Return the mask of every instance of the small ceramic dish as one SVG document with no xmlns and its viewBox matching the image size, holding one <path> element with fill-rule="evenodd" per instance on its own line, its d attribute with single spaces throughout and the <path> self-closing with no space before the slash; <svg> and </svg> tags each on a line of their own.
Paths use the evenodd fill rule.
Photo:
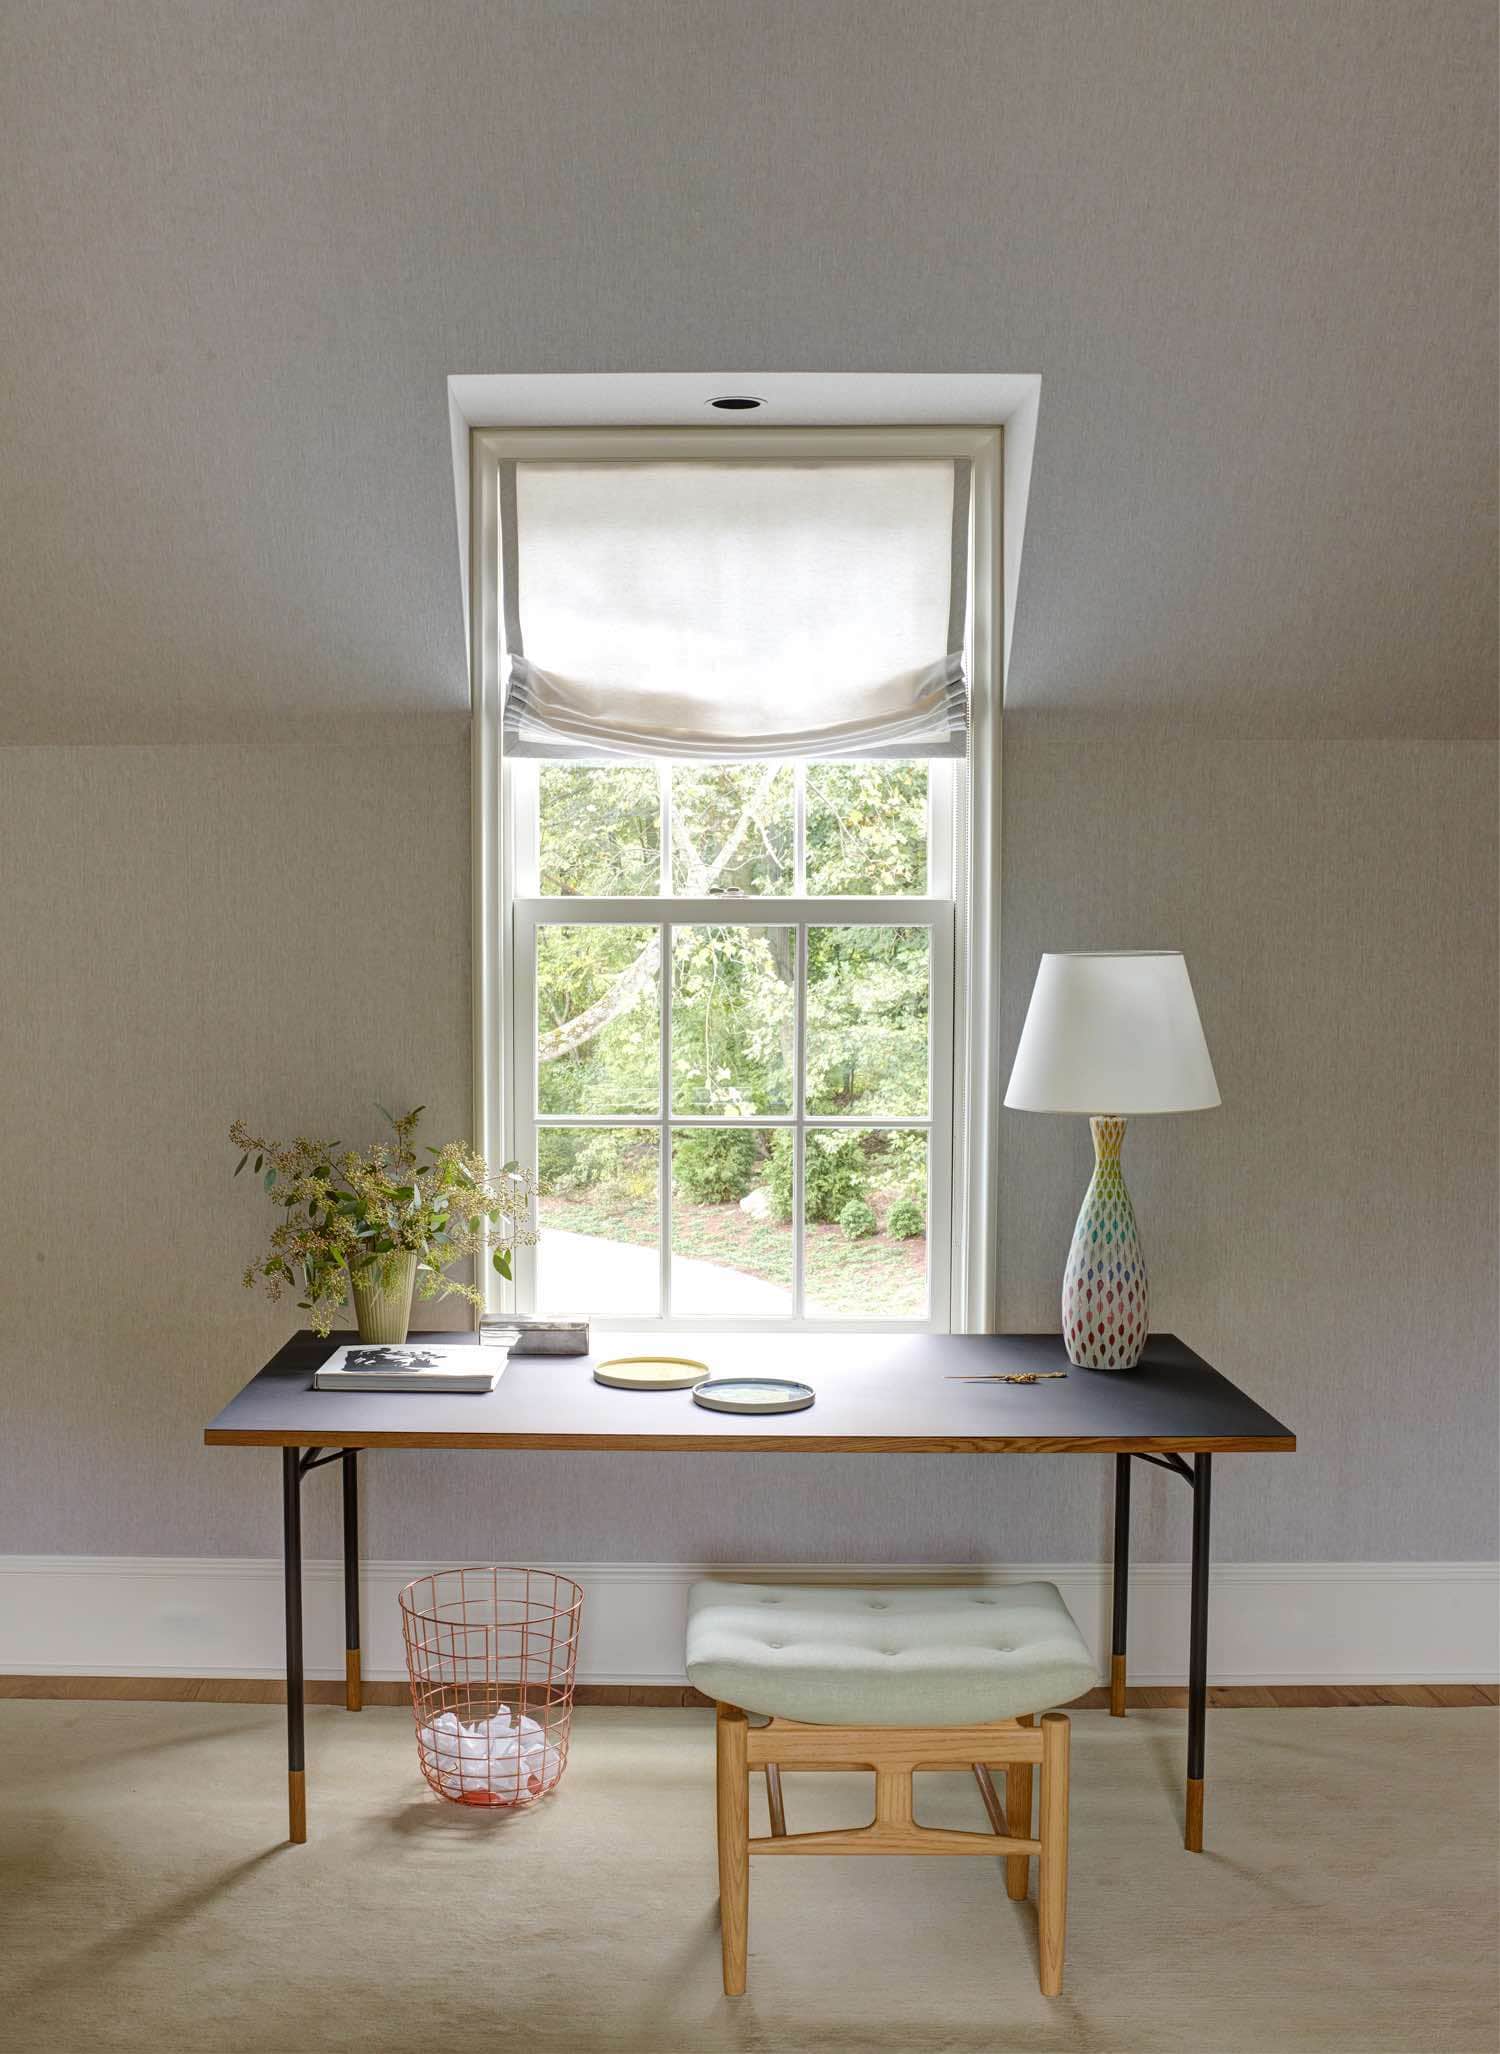
<svg viewBox="0 0 1500 2054">
<path fill-rule="evenodd" d="M 596 1382 L 613 1388 L 648 1390 L 677 1390 L 700 1384 L 710 1373 L 707 1365 L 695 1359 L 664 1356 L 632 1356 L 605 1360 L 594 1367 L 593 1376 Z"/>
<path fill-rule="evenodd" d="M 708 1409 L 737 1414 L 764 1414 L 785 1413 L 805 1409 L 814 1403 L 815 1391 L 806 1384 L 780 1379 L 735 1377 L 713 1380 L 699 1384 L 693 1391 L 694 1402 Z"/>
</svg>

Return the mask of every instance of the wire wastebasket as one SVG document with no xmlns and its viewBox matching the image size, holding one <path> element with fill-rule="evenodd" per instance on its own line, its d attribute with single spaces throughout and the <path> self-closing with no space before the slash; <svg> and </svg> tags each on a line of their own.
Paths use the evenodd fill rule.
<svg viewBox="0 0 1500 2054">
<path fill-rule="evenodd" d="M 450 1802 L 512 1808 L 531 1804 L 555 1788 L 567 1761 L 582 1597 L 581 1586 L 550 1571 L 505 1566 L 444 1569 L 414 1580 L 399 1593 L 412 1705 L 422 1772 L 433 1790 Z"/>
</svg>

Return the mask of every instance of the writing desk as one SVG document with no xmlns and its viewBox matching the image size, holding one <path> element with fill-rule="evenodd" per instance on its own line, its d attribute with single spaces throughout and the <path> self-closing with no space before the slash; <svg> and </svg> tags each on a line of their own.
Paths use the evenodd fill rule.
<svg viewBox="0 0 1500 2054">
<path fill-rule="evenodd" d="M 206 1445 L 282 1449 L 290 1839 L 306 1840 L 300 1506 L 302 1479 L 314 1468 L 337 1461 L 342 1467 L 347 1705 L 360 1708 L 357 1464 L 360 1449 L 432 1448 L 692 1452 L 1111 1453 L 1115 1459 L 1111 1713 L 1124 1714 L 1131 1462 L 1148 1461 L 1183 1477 L 1193 1494 L 1185 1846 L 1202 1848 L 1212 1456 L 1220 1452 L 1291 1452 L 1297 1443 L 1289 1430 L 1172 1335 L 1151 1335 L 1137 1369 L 1098 1373 L 1068 1366 L 1060 1335 L 970 1336 L 919 1334 L 611 1334 L 597 1336 L 597 1357 L 663 1351 L 700 1356 L 717 1375 L 774 1374 L 812 1383 L 817 1403 L 800 1413 L 756 1417 L 713 1413 L 692 1403 L 691 1391 L 641 1392 L 604 1387 L 591 1380 L 594 1357 L 515 1357 L 492 1394 L 314 1392 L 312 1373 L 351 1333 L 320 1338 L 305 1330 L 289 1341 L 204 1430 Z M 1060 1369 L 1066 1377 L 1030 1385 L 954 1382 L 963 1376 Z M 411 1338 L 460 1344 L 475 1337 L 432 1332 Z"/>
</svg>

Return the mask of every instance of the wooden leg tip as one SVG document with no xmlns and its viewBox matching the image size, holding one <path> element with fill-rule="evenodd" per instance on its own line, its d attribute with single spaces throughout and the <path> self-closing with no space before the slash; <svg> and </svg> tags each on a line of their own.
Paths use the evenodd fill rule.
<svg viewBox="0 0 1500 2054">
<path fill-rule="evenodd" d="M 1201 1852 L 1203 1848 L 1204 1786 L 1202 1778 L 1189 1778 L 1186 1783 L 1185 1827 L 1184 1844 L 1187 1851 Z"/>
<path fill-rule="evenodd" d="M 1124 1717 L 1126 1713 L 1126 1656 L 1116 1655 L 1111 1658 L 1109 1691 L 1110 1695 L 1109 1710 L 1112 1717 Z"/>
<path fill-rule="evenodd" d="M 357 1711 L 362 1709 L 361 1653 L 358 1648 L 346 1649 L 346 1710 Z"/>
<path fill-rule="evenodd" d="M 289 1818 L 288 1839 L 293 1844 L 304 1844 L 307 1838 L 305 1772 L 298 1770 L 288 1772 L 288 1790 Z"/>
</svg>

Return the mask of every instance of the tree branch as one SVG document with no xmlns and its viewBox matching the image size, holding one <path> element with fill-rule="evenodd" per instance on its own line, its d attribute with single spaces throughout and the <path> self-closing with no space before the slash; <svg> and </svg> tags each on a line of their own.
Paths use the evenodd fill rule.
<svg viewBox="0 0 1500 2054">
<path fill-rule="evenodd" d="M 602 998 L 579 1015 L 538 1036 L 538 1060 L 544 1064 L 574 1053 L 630 1009 L 655 974 L 660 960 L 660 936 L 658 932 L 628 967 L 613 982 Z"/>
<path fill-rule="evenodd" d="M 575 1053 L 630 1009 L 658 969 L 660 958 L 660 936 L 658 931 L 631 964 L 616 978 L 602 998 L 572 1019 L 538 1037 L 538 1062 L 544 1064 Z M 738 854 L 752 825 L 761 826 L 760 816 L 781 765 L 775 762 L 766 764 L 733 829 L 711 864 L 706 864 L 684 830 L 678 810 L 672 809 L 672 833 L 686 860 L 689 895 L 704 896 Z"/>
</svg>

